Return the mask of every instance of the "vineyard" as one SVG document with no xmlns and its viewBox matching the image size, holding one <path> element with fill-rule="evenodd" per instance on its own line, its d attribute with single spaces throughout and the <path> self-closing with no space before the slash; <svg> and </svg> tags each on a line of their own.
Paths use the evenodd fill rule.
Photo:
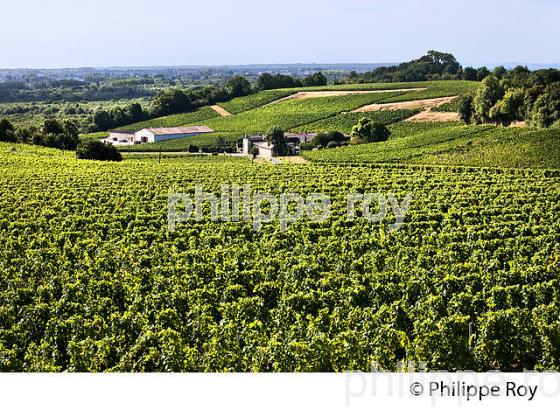
<svg viewBox="0 0 560 410">
<path fill-rule="evenodd" d="M 458 165 L 467 166 L 560 168 L 560 132 L 554 129 L 542 130 L 527 128 L 501 128 L 490 125 L 467 126 L 452 122 L 444 123 L 416 123 L 406 122 L 396 124 L 390 127 L 392 132 L 391 138 L 387 142 L 308 152 L 304 154 L 307 159 L 318 162 L 368 163 L 387 162 L 410 163 L 438 165 Z"/>
<path fill-rule="evenodd" d="M 426 362 L 429 369 L 464 369 L 481 370 L 560 369 L 560 171 L 393 164 L 359 164 L 251 165 L 249 160 L 220 156 L 134 159 L 118 163 L 79 161 L 60 151 L 22 145 L 0 144 L 0 290 L 0 371 L 318 371 L 369 370 L 373 361 L 388 370 L 395 370 L 398 360 Z M 173 234 L 167 230 L 167 194 L 174 191 L 192 193 L 195 184 L 202 184 L 207 192 L 219 193 L 221 184 L 250 184 L 253 191 L 268 192 L 326 193 L 332 198 L 332 217 L 325 222 L 297 221 L 284 233 L 274 221 L 257 232 L 245 223 L 192 222 L 179 224 Z M 389 231 L 390 218 L 377 224 L 346 220 L 346 193 L 393 192 L 400 201 L 408 192 L 414 195 L 401 230 Z M 394 152 L 411 148 L 405 136 L 396 136 L 386 154 L 401 160 Z M 426 136 L 436 144 L 448 143 L 437 134 Z M 469 139 L 471 131 L 460 131 L 460 139 Z M 491 135 L 493 130 L 481 126 L 480 133 Z M 317 152 L 343 152 L 352 148 Z"/>
<path fill-rule="evenodd" d="M 368 117 L 387 124 L 400 121 L 419 112 L 415 110 L 397 110 L 380 113 L 350 113 L 356 109 L 372 104 L 378 104 L 411 101 L 467 94 L 473 91 L 478 83 L 465 81 L 436 81 L 434 82 L 378 84 L 356 84 L 263 91 L 255 94 L 234 99 L 219 105 L 234 115 L 226 117 L 218 117 L 208 106 L 194 113 L 166 117 L 128 126 L 128 128 L 138 128 L 142 126 L 206 125 L 215 130 L 216 134 L 160 143 L 121 148 L 125 151 L 172 151 L 187 150 L 190 145 L 204 148 L 209 147 L 216 147 L 218 138 L 223 138 L 229 147 L 234 147 L 239 139 L 248 134 L 262 133 L 276 125 L 287 131 L 298 131 L 315 132 L 335 129 L 339 131 L 349 132 L 352 126 L 362 117 Z M 298 99 L 278 101 L 299 91 L 371 91 L 371 93 L 353 94 L 306 99 Z M 376 91 L 390 91 L 380 93 Z"/>
</svg>

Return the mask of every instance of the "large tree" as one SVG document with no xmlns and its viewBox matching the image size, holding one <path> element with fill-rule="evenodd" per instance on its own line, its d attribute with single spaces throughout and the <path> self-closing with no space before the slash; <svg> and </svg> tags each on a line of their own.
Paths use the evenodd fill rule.
<svg viewBox="0 0 560 410">
<path fill-rule="evenodd" d="M 471 95 L 465 96 L 460 99 L 458 112 L 461 120 L 466 124 L 470 124 L 472 120 L 473 114 L 473 99 Z"/>
<path fill-rule="evenodd" d="M 390 132 L 384 124 L 380 123 L 374 122 L 367 118 L 362 118 L 353 128 L 351 134 L 351 144 L 357 144 L 379 142 L 387 140 L 390 134 Z"/>
<path fill-rule="evenodd" d="M 533 125 L 540 127 L 548 127 L 554 124 L 560 124 L 560 81 L 549 85 L 545 88 L 544 93 L 537 98 L 533 106 L 532 114 L 531 118 Z"/>
<path fill-rule="evenodd" d="M 520 89 L 510 89 L 505 93 L 504 97 L 495 104 L 489 111 L 489 117 L 491 121 L 503 125 L 509 125 L 514 121 L 523 119 L 523 113 L 524 92 Z"/>
<path fill-rule="evenodd" d="M 251 85 L 248 80 L 241 76 L 234 76 L 229 79 L 226 86 L 226 91 L 232 98 L 244 96 L 251 94 L 252 90 Z"/>
<path fill-rule="evenodd" d="M 161 116 L 179 113 L 186 112 L 194 108 L 193 102 L 187 92 L 179 89 L 171 89 L 163 91 L 157 95 L 154 101 L 154 112 L 156 116 Z"/>
<path fill-rule="evenodd" d="M 16 140 L 16 136 L 15 129 L 13 125 L 9 120 L 5 119 L 0 119 L 0 141 L 7 142 L 15 142 Z"/>
<path fill-rule="evenodd" d="M 285 136 L 284 130 L 279 127 L 274 127 L 270 129 L 266 135 L 266 139 L 269 144 L 273 145 L 273 150 L 276 155 L 286 155 L 288 150 L 287 143 Z"/>
<path fill-rule="evenodd" d="M 480 122 L 490 122 L 490 110 L 504 95 L 504 90 L 495 76 L 489 76 L 484 79 L 481 85 L 477 90 L 474 99 L 474 106 L 477 120 Z"/>
<path fill-rule="evenodd" d="M 462 78 L 465 80 L 472 81 L 476 81 L 477 79 L 477 70 L 471 67 L 465 67 L 462 74 Z"/>
</svg>

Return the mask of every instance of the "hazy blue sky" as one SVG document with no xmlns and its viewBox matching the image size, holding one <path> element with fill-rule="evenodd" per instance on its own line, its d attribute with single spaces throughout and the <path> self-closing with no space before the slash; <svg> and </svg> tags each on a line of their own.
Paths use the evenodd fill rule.
<svg viewBox="0 0 560 410">
<path fill-rule="evenodd" d="M 453 52 L 461 62 L 469 64 L 508 62 L 547 63 L 560 62 L 560 0 L 280 0 L 88 0 L 0 0 L 0 67 L 57 67 L 135 65 L 163 65 L 277 63 L 291 63 L 398 62 L 418 56 L 429 49 Z"/>
</svg>

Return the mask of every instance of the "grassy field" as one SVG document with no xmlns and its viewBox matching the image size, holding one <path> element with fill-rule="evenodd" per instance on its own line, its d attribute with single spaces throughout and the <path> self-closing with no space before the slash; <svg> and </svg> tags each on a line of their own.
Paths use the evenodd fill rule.
<svg viewBox="0 0 560 410">
<path fill-rule="evenodd" d="M 394 164 L 354 164 L 252 165 L 247 159 L 218 156 L 167 158 L 135 158 L 116 163 L 77 160 L 69 153 L 29 146 L 1 143 L 0 148 L 0 290 L 0 340 L 0 371 L 368 371 L 374 361 L 386 370 L 396 370 L 397 361 L 425 362 L 428 369 L 464 369 L 477 370 L 560 369 L 558 349 L 560 304 L 559 282 L 560 204 L 560 171 Z M 250 185 L 251 193 L 324 193 L 332 199 L 331 217 L 322 223 L 301 218 L 282 233 L 277 219 L 256 232 L 249 222 L 212 222 L 206 213 L 202 221 L 179 223 L 175 232 L 168 231 L 167 198 L 170 191 L 192 193 L 197 183 L 206 191 L 220 195 L 222 184 Z M 392 193 L 400 202 L 408 192 L 412 198 L 401 230 L 389 231 L 392 213 L 377 223 L 346 220 L 347 193 Z M 399 159 L 398 151 L 416 148 L 406 136 L 387 142 L 396 146 L 384 150 L 390 158 Z M 424 136 L 434 144 L 447 143 L 443 135 Z M 472 130 L 464 126 L 460 138 L 472 138 Z M 481 127 L 478 132 L 491 137 L 493 129 Z"/>
<path fill-rule="evenodd" d="M 392 126 L 393 136 L 385 142 L 309 152 L 303 153 L 307 160 L 322 162 L 332 162 L 365 163 L 388 162 L 413 163 L 437 165 L 458 165 L 500 167 L 527 167 L 560 168 L 560 130 L 540 130 L 520 128 L 503 128 L 491 126 L 467 126 L 454 123 L 403 123 Z"/>
</svg>

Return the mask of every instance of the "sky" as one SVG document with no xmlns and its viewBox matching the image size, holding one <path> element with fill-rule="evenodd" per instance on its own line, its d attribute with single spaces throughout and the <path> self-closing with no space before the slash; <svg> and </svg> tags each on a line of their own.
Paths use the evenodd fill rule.
<svg viewBox="0 0 560 410">
<path fill-rule="evenodd" d="M 560 63 L 560 0 L 280 0 L 0 0 L 0 68 L 43 68 L 125 66 L 274 64 L 279 63 L 377 63 L 406 61 L 420 56 L 431 49 L 453 53 L 463 65 L 473 65 L 521 62 L 526 63 Z"/>
</svg>

